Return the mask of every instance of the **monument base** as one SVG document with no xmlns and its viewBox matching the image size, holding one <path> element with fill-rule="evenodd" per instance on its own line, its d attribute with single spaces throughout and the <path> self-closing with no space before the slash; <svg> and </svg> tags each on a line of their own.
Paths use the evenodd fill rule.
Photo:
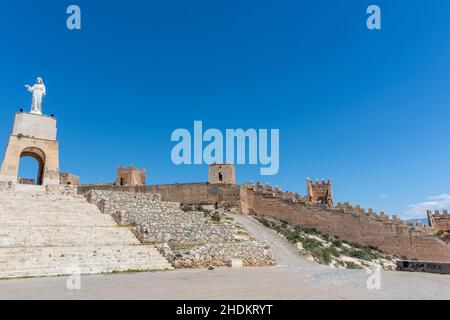
<svg viewBox="0 0 450 320">
<path fill-rule="evenodd" d="M 59 145 L 56 139 L 56 119 L 52 117 L 28 113 L 16 113 L 15 116 L 13 130 L 10 136 L 0 173 L 0 181 L 10 181 L 14 183 L 18 182 L 19 163 L 22 157 L 32 157 L 37 160 L 39 167 L 37 175 L 37 184 L 42 185 L 51 185 L 60 184 L 59 173 Z"/>
</svg>

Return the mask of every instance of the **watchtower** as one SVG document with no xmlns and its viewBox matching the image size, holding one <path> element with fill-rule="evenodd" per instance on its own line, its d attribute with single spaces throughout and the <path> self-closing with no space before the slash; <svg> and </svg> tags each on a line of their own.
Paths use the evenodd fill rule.
<svg viewBox="0 0 450 320">
<path fill-rule="evenodd" d="M 307 194 L 311 203 L 316 204 L 325 204 L 323 205 L 333 206 L 333 202 L 332 185 L 331 180 L 325 181 L 326 180 L 312 182 L 308 177 L 306 182 L 307 186 Z"/>
<path fill-rule="evenodd" d="M 208 168 L 208 182 L 211 184 L 236 184 L 235 167 L 233 164 L 211 164 Z"/>
</svg>

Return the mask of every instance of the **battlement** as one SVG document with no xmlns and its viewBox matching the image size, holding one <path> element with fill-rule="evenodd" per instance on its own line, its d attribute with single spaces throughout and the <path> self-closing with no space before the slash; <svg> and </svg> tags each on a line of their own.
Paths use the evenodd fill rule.
<svg viewBox="0 0 450 320">
<path fill-rule="evenodd" d="M 407 222 L 401 219 L 395 214 L 389 215 L 382 211 L 378 213 L 370 208 L 366 210 L 359 205 L 353 205 L 347 202 L 339 203 L 334 207 L 310 202 L 308 197 L 302 197 L 298 194 L 287 191 L 282 191 L 267 184 L 263 185 L 258 182 L 254 184 L 246 184 L 241 187 L 241 207 L 243 213 L 252 213 L 270 217 L 285 221 L 291 225 L 312 228 L 348 241 L 374 246 L 387 253 L 412 259 L 435 261 L 450 261 L 450 244 L 445 243 L 442 239 L 434 235 L 430 227 L 420 222 L 416 223 Z"/>
<path fill-rule="evenodd" d="M 441 214 L 440 210 L 434 210 L 434 212 L 430 210 L 427 210 L 427 215 L 430 215 L 434 217 L 446 216 L 450 216 L 450 213 L 449 215 L 448 210 L 444 209 L 444 211 L 443 209 Z"/>
<path fill-rule="evenodd" d="M 431 234 L 431 228 L 423 223 L 419 222 L 415 224 L 409 223 L 399 218 L 397 214 L 393 214 L 390 216 L 383 211 L 377 213 L 371 208 L 366 210 L 359 204 L 354 205 L 347 202 L 338 202 L 336 206 L 332 207 L 325 205 L 311 202 L 309 196 L 303 197 L 297 193 L 294 193 L 290 191 L 283 191 L 277 186 L 273 187 L 267 183 L 264 185 L 259 182 L 254 183 L 245 183 L 242 187 L 248 191 L 261 196 L 267 199 L 273 199 L 273 201 L 279 201 L 281 207 L 281 202 L 286 202 L 292 207 L 300 206 L 302 208 L 311 208 L 311 214 L 318 211 L 325 211 L 329 214 L 336 215 L 341 214 L 355 217 L 371 223 L 371 221 L 385 224 L 387 226 L 393 226 L 403 228 L 417 232 Z M 319 186 L 329 185 L 329 181 L 323 181 L 318 183 Z"/>
<path fill-rule="evenodd" d="M 443 210 L 441 215 L 440 210 L 435 210 L 434 213 L 430 210 L 427 210 L 427 215 L 429 223 L 434 233 L 443 232 L 450 232 L 450 215 L 447 210 Z"/>
<path fill-rule="evenodd" d="M 299 193 L 295 192 L 287 191 L 283 192 L 278 186 L 273 187 L 267 182 L 264 186 L 259 182 L 254 183 L 247 183 L 242 185 L 242 187 L 248 190 L 259 193 L 276 198 L 290 201 L 294 203 L 307 203 L 308 201 L 307 197 L 302 197 Z"/>
<path fill-rule="evenodd" d="M 309 197 L 309 201 L 314 204 L 323 204 L 332 207 L 333 205 L 332 183 L 330 179 L 326 181 L 324 180 L 319 181 L 317 180 L 313 182 L 311 179 L 307 178 L 306 182 L 307 190 L 307 196 Z"/>
</svg>

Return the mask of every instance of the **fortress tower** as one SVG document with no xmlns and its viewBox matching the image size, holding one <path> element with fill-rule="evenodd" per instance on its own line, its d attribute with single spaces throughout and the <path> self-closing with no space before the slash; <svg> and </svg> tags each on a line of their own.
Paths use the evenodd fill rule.
<svg viewBox="0 0 450 320">
<path fill-rule="evenodd" d="M 333 206 L 333 202 L 332 185 L 331 180 L 325 181 L 326 180 L 312 182 L 308 177 L 306 182 L 307 186 L 307 194 L 309 198 L 311 203 L 316 204 L 322 204 L 330 206 Z"/>
<path fill-rule="evenodd" d="M 124 167 L 118 166 L 117 169 L 116 180 L 115 184 L 117 185 L 115 186 L 145 186 L 146 182 L 146 173 L 145 169 L 140 169 L 133 166 L 129 167 Z"/>
<path fill-rule="evenodd" d="M 450 215 L 447 210 L 443 210 L 442 215 L 439 210 L 435 210 L 434 214 L 431 210 L 427 210 L 427 215 L 429 223 L 433 231 L 433 232 L 437 233 L 442 232 L 450 232 Z"/>
<path fill-rule="evenodd" d="M 60 183 L 59 172 L 59 147 L 56 138 L 57 129 L 56 126 L 56 120 L 54 117 L 38 114 L 19 112 L 15 114 L 13 129 L 9 139 L 0 172 L 0 181 L 5 181 L 15 183 L 19 183 L 18 178 L 19 166 L 21 158 L 27 156 L 35 158 L 38 163 L 38 170 L 35 181 L 37 185 L 52 185 Z"/>
<path fill-rule="evenodd" d="M 235 167 L 233 164 L 213 164 L 208 166 L 208 182 L 211 184 L 236 184 Z"/>
</svg>

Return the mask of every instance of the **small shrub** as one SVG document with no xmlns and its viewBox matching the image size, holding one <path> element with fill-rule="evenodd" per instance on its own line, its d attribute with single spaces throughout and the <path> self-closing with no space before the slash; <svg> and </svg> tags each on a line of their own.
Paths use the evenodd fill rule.
<svg viewBox="0 0 450 320">
<path fill-rule="evenodd" d="M 196 205 L 195 208 L 196 212 L 197 211 L 205 212 L 205 210 L 202 205 Z"/>
<path fill-rule="evenodd" d="M 317 259 L 318 259 L 319 263 L 328 265 L 331 263 L 332 259 L 331 255 L 325 248 L 321 247 L 315 247 L 310 250 L 311 255 Z"/>
<path fill-rule="evenodd" d="M 359 265 L 353 262 L 349 261 L 348 261 L 344 264 L 346 264 L 346 268 L 349 269 L 362 269 L 364 268 Z"/>
<path fill-rule="evenodd" d="M 332 242 L 333 246 L 340 248 L 342 245 L 342 240 L 336 239 L 338 240 L 335 240 Z"/>
<path fill-rule="evenodd" d="M 354 249 L 349 252 L 349 256 L 359 259 L 367 261 L 371 261 L 378 258 L 377 256 L 372 253 L 371 252 L 358 249 Z"/>
<path fill-rule="evenodd" d="M 180 208 L 181 208 L 181 210 L 185 212 L 194 211 L 192 206 L 188 205 L 182 204 Z"/>
<path fill-rule="evenodd" d="M 332 256 L 336 257 L 340 257 L 341 253 L 334 245 L 330 245 L 329 249 L 328 247 L 328 251 Z"/>
<path fill-rule="evenodd" d="M 214 212 L 211 216 L 211 219 L 212 221 L 217 223 L 220 222 L 221 218 L 219 213 L 218 212 Z"/>
</svg>

